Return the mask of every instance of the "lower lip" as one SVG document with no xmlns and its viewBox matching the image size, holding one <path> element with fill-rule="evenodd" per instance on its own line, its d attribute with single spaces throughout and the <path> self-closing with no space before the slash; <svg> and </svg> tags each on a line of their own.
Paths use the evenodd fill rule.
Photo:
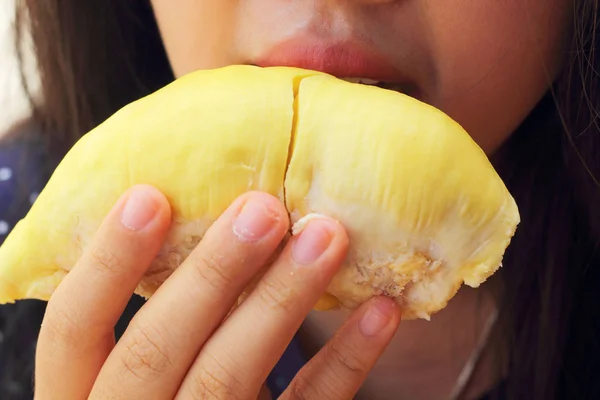
<svg viewBox="0 0 600 400">
<path fill-rule="evenodd" d="M 324 45 L 320 43 L 313 45 L 290 43 L 283 43 L 258 62 L 260 67 L 283 66 L 296 67 L 323 72 L 341 78 L 357 77 L 393 83 L 401 83 L 406 81 L 396 69 L 378 56 L 355 45 L 341 44 Z"/>
</svg>

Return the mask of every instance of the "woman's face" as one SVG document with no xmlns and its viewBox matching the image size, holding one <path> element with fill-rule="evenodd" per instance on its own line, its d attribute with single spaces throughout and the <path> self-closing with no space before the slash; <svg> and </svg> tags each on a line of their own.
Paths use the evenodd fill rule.
<svg viewBox="0 0 600 400">
<path fill-rule="evenodd" d="M 324 71 L 340 77 L 373 79 L 387 82 L 386 86 L 405 92 L 439 108 L 459 122 L 488 154 L 493 152 L 511 133 L 540 99 L 559 69 L 570 15 L 569 2 L 565 0 L 218 0 L 151 0 L 173 69 L 177 77 L 197 69 L 211 69 L 233 64 L 288 65 Z"/>
</svg>

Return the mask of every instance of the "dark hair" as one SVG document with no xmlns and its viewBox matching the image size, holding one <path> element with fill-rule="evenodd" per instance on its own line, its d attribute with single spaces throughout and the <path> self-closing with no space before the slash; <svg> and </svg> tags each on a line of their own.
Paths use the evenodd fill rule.
<svg viewBox="0 0 600 400">
<path fill-rule="evenodd" d="M 600 320 L 599 283 L 600 206 L 600 187 L 595 177 L 600 176 L 599 80 L 600 58 L 595 50 L 599 36 L 595 26 L 600 19 L 599 0 L 580 0 L 574 2 L 573 32 L 562 71 L 545 96 L 513 135 L 493 157 L 492 161 L 515 197 L 521 212 L 522 222 L 505 257 L 504 266 L 494 278 L 501 280 L 500 318 L 495 330 L 496 339 L 508 344 L 508 374 L 504 390 L 509 399 L 600 398 L 600 384 L 596 379 L 600 364 L 597 336 Z M 45 102 L 35 109 L 35 115 L 44 126 L 50 147 L 58 160 L 78 138 L 124 105 L 157 89 L 173 79 L 152 11 L 147 1 L 126 1 L 25 0 L 20 20 L 25 21 L 23 10 L 28 11 L 41 74 Z"/>
</svg>

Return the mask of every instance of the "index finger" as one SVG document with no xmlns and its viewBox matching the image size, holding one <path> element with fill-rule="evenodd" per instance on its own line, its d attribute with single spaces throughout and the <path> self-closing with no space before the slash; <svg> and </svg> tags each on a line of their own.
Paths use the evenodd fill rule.
<svg viewBox="0 0 600 400">
<path fill-rule="evenodd" d="M 114 345 L 114 327 L 136 287 L 162 245 L 170 224 L 170 207 L 165 197 L 151 186 L 132 187 L 117 203 L 103 222 L 93 241 L 72 270 L 63 280 L 50 299 L 40 332 L 36 354 L 36 398 L 55 398 L 63 400 L 86 398 L 102 365 Z"/>
</svg>

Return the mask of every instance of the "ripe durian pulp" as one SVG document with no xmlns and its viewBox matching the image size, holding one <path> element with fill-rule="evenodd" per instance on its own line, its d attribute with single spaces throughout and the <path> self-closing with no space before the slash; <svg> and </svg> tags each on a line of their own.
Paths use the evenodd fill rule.
<svg viewBox="0 0 600 400">
<path fill-rule="evenodd" d="M 131 103 L 81 138 L 64 158 L 25 218 L 17 224 L 0 249 L 0 304 L 28 298 L 47 300 L 89 245 L 101 223 L 121 195 L 134 184 L 151 184 L 165 194 L 171 204 L 173 219 L 168 238 L 135 292 L 148 298 L 197 245 L 207 229 L 238 195 L 256 189 L 277 196 L 288 208 L 293 233 L 298 232 L 308 220 L 318 214 L 334 217 L 346 228 L 351 241 L 346 261 L 315 308 L 321 310 L 343 307 L 351 309 L 380 293 L 395 298 L 403 310 L 403 319 L 425 318 L 445 307 L 463 283 L 475 288 L 497 271 L 520 219 L 515 201 L 481 149 L 457 123 L 437 109 L 399 92 L 348 82 L 320 72 L 288 67 L 233 66 L 190 73 L 145 98 Z"/>
</svg>

